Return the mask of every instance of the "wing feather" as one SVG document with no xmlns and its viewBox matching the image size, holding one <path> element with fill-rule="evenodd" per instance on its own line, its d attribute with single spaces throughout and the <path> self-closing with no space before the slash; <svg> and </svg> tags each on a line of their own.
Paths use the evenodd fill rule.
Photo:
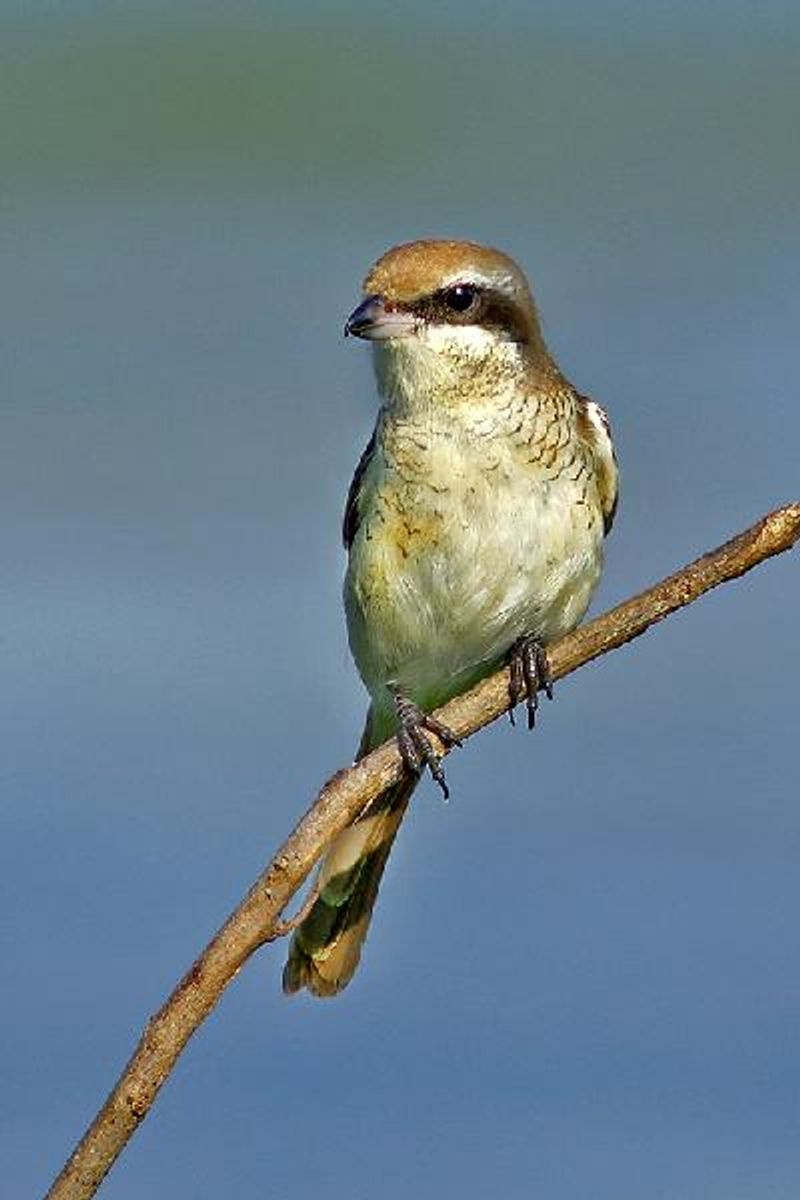
<svg viewBox="0 0 800 1200">
<path fill-rule="evenodd" d="M 578 395 L 578 416 L 579 432 L 585 443 L 589 445 L 594 457 L 598 483 L 598 488 L 604 521 L 604 531 L 607 535 L 612 527 L 617 508 L 619 496 L 619 474 L 608 416 L 603 408 L 589 397 Z"/>
<path fill-rule="evenodd" d="M 342 533 L 345 548 L 348 552 L 357 533 L 360 521 L 359 501 L 364 478 L 375 451 L 375 433 L 373 432 L 357 464 L 348 492 L 343 520 Z"/>
</svg>

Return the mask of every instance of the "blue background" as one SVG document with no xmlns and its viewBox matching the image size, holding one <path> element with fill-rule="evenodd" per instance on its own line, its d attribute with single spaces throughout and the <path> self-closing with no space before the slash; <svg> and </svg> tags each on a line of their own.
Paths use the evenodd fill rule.
<svg viewBox="0 0 800 1200">
<path fill-rule="evenodd" d="M 4 1183 L 15 1197 L 42 1193 L 116 1077 L 143 1025 L 330 774 L 354 752 L 365 700 L 349 660 L 340 605 L 339 517 L 350 474 L 374 420 L 368 353 L 340 337 L 366 267 L 391 243 L 421 235 L 469 236 L 508 249 L 530 274 L 551 346 L 569 377 L 611 411 L 624 487 L 596 611 L 652 582 L 800 492 L 800 390 L 797 383 L 800 16 L 796 4 L 452 3 L 435 4 L 4 4 L 0 11 L 3 421 L 0 622 L 2 840 Z M 110 1200 L 299 1194 L 324 1199 L 449 1194 L 618 1200 L 795 1200 L 800 1184 L 799 869 L 797 555 L 767 565 L 560 685 L 534 737 L 499 723 L 450 760 L 451 805 L 422 787 L 389 867 L 361 972 L 346 994 L 327 1005 L 280 995 L 281 945 L 252 960 L 194 1041 L 102 1192 Z"/>
</svg>

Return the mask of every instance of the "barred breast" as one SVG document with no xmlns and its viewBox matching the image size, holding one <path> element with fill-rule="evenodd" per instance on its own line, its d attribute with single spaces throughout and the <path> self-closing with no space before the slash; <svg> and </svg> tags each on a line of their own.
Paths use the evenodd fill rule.
<svg viewBox="0 0 800 1200">
<path fill-rule="evenodd" d="M 377 705 L 385 704 L 386 685 L 395 684 L 424 708 L 437 705 L 496 666 L 519 635 L 532 634 L 546 643 L 574 627 L 583 617 L 602 567 L 603 518 L 591 453 L 578 435 L 575 396 L 569 390 L 547 399 L 515 398 L 470 412 L 468 420 L 410 421 L 384 412 L 362 486 L 361 519 L 351 547 L 344 592 L 350 641 L 356 664 Z"/>
</svg>

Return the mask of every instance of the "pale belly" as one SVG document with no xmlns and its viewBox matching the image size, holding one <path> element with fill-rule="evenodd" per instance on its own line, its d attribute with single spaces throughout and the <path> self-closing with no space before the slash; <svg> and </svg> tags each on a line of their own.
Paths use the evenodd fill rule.
<svg viewBox="0 0 800 1200">
<path fill-rule="evenodd" d="M 505 475 L 475 476 L 438 489 L 419 484 L 381 487 L 353 542 L 345 586 L 345 599 L 351 648 L 359 671 L 377 706 L 386 707 L 388 685 L 395 685 L 426 709 L 440 704 L 501 663 L 516 638 L 529 633 L 547 643 L 575 627 L 586 611 L 602 567 L 602 518 L 593 490 L 566 477 L 542 481 L 518 470 Z"/>
</svg>

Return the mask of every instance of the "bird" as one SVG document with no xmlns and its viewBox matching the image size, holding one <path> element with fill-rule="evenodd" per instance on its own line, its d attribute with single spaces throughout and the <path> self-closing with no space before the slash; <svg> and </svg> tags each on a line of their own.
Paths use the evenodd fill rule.
<svg viewBox="0 0 800 1200">
<path fill-rule="evenodd" d="M 604 538 L 611 528 L 617 506 L 618 468 L 606 411 L 568 383 L 546 346 L 533 296 L 523 272 L 506 253 L 468 240 L 424 239 L 399 244 L 380 257 L 365 277 L 362 299 L 346 322 L 344 334 L 370 342 L 380 405 L 375 428 L 356 467 L 344 510 L 343 537 L 348 559 L 343 592 L 349 644 L 370 701 L 358 759 L 395 734 L 406 768 L 403 777 L 336 838 L 320 866 L 310 909 L 293 934 L 282 980 L 287 994 L 306 988 L 316 997 L 336 996 L 356 972 L 387 859 L 417 782 L 426 766 L 447 796 L 447 784 L 431 733 L 447 748 L 459 739 L 430 714 L 506 662 L 510 664 L 509 713 L 524 698 L 529 728 L 535 723 L 539 689 L 553 696 L 545 646 L 575 628 L 584 615 L 601 574 Z"/>
</svg>

